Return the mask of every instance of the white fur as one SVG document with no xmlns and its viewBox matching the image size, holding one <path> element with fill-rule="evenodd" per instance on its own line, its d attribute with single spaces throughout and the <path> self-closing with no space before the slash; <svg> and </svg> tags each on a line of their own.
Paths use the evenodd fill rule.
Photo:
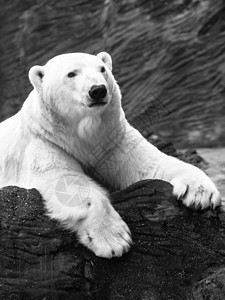
<svg viewBox="0 0 225 300">
<path fill-rule="evenodd" d="M 171 182 L 174 186 L 174 193 L 188 206 L 192 205 L 204 208 L 210 205 L 215 206 L 219 205 L 221 201 L 219 193 L 210 179 L 199 169 L 162 153 L 155 147 L 146 141 L 138 131 L 131 127 L 125 118 L 121 105 L 121 96 L 119 88 L 111 72 L 112 68 L 111 57 L 106 52 L 102 52 L 96 56 L 80 53 L 65 54 L 55 57 L 44 66 L 34 66 L 29 73 L 29 77 L 34 89 L 24 103 L 23 107 L 16 115 L 1 123 L 0 128 L 1 147 L 0 152 L 0 186 L 15 185 L 27 188 L 37 188 L 43 196 L 49 216 L 59 220 L 66 228 L 77 232 L 81 242 L 100 256 L 104 257 L 121 256 L 123 252 L 129 249 L 131 242 L 130 232 L 127 226 L 111 205 L 106 190 L 97 183 L 93 178 L 99 179 L 107 185 L 113 188 L 123 188 L 141 179 L 158 178 Z M 85 183 L 88 194 L 82 201 L 73 206 L 64 205 L 57 197 L 56 190 L 57 183 L 66 178 L 74 179 L 74 183 L 70 187 L 70 192 L 77 196 L 77 188 L 83 188 L 79 180 Z M 108 103 L 104 106 L 89 107 L 90 102 L 89 91 L 92 85 L 103 85 L 107 88 L 107 95 L 104 100 Z M 67 76 L 69 72 L 75 72 L 76 76 L 71 78 Z M 100 71 L 104 65 L 105 72 Z"/>
</svg>

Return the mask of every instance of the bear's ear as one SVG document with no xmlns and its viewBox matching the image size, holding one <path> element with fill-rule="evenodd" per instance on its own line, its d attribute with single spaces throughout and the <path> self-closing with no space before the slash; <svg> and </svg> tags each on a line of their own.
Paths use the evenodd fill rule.
<svg viewBox="0 0 225 300">
<path fill-rule="evenodd" d="M 97 54 L 97 58 L 98 56 L 107 66 L 110 70 L 111 72 L 112 70 L 112 60 L 110 55 L 106 52 L 99 52 L 101 53 Z"/>
<path fill-rule="evenodd" d="M 38 92 L 38 93 L 42 94 L 42 82 L 44 75 L 44 67 L 42 66 L 37 66 L 39 65 L 31 67 L 31 68 L 29 72 L 29 77 L 30 81 L 33 86 Z"/>
</svg>

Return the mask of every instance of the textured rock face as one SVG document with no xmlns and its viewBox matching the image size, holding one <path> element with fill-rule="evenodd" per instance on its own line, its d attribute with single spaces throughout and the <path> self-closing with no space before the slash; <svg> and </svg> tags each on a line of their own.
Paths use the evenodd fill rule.
<svg viewBox="0 0 225 300">
<path fill-rule="evenodd" d="M 57 223 L 51 220 L 45 215 L 45 211 L 40 194 L 35 189 L 31 190 L 22 189 L 15 187 L 7 187 L 0 191 L 0 203 L 1 209 L 0 218 L 1 222 L 0 247 L 0 267 L 1 271 L 0 280 L 0 299 L 44 299 L 61 299 L 66 296 L 70 295 L 74 299 L 78 299 L 85 284 L 85 279 L 83 276 L 83 259 L 81 253 L 81 248 L 76 241 L 76 236 L 61 230 Z M 69 294 L 66 290 L 69 289 Z"/>
<path fill-rule="evenodd" d="M 225 148 L 217 148 L 215 149 L 199 149 L 198 152 L 208 163 L 208 167 L 207 165 L 206 170 L 207 173 L 217 186 L 221 194 L 223 199 L 225 200 Z"/>
<path fill-rule="evenodd" d="M 170 184 L 159 180 L 146 180 L 135 184 L 124 190 L 113 193 L 111 197 L 116 208 L 128 224 L 132 233 L 134 244 L 130 252 L 122 257 L 109 260 L 98 258 L 78 243 L 74 234 L 60 228 L 59 224 L 45 216 L 45 211 L 40 194 L 35 189 L 27 190 L 14 187 L 7 187 L 0 191 L 0 218 L 1 222 L 0 243 L 0 299 L 82 299 L 96 299 L 100 300 L 131 299 L 139 300 L 150 299 L 160 300 L 167 299 L 190 299 L 191 295 L 195 299 L 206 299 L 203 295 L 210 295 L 209 299 L 224 299 L 225 241 L 225 214 L 218 211 L 195 212 L 185 208 L 171 196 L 172 188 Z M 217 298 L 212 297 L 217 294 Z"/>
<path fill-rule="evenodd" d="M 111 53 L 114 64 L 114 73 L 121 87 L 123 95 L 123 105 L 129 120 L 133 124 L 147 136 L 150 132 L 155 131 L 182 147 L 192 145 L 200 147 L 224 145 L 225 137 L 225 104 L 224 100 L 225 90 L 225 31 L 224 20 L 225 8 L 223 0 L 160 1 L 156 0 L 128 1 L 107 1 L 103 0 L 83 1 L 36 1 L 1 1 L 0 17 L 1 21 L 1 36 L 0 61 L 1 77 L 0 81 L 1 95 L 1 119 L 8 117 L 17 111 L 31 89 L 27 76 L 27 72 L 32 65 L 45 63 L 51 57 L 66 52 L 89 52 L 95 54 L 100 51 L 105 50 Z"/>
</svg>

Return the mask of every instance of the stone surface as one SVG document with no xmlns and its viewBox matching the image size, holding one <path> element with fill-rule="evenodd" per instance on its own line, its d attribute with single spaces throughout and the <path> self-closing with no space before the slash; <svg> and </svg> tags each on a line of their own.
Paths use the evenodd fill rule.
<svg viewBox="0 0 225 300">
<path fill-rule="evenodd" d="M 207 161 L 208 165 L 205 169 L 206 173 L 210 176 L 217 186 L 220 192 L 225 203 L 225 148 L 206 148 L 204 149 L 198 149 L 198 151 L 199 155 Z"/>
<path fill-rule="evenodd" d="M 74 234 L 60 228 L 59 224 L 45 216 L 45 210 L 39 193 L 35 190 L 27 190 L 14 187 L 6 187 L 0 191 L 0 219 L 1 223 L 0 242 L 0 299 L 47 299 L 73 299 L 80 300 L 92 299 L 103 300 L 132 299 L 137 300 L 152 299 L 156 300 L 173 299 L 202 299 L 204 294 L 216 295 L 221 300 L 224 295 L 224 287 L 221 283 L 225 266 L 225 216 L 223 212 L 206 210 L 202 212 L 195 212 L 185 207 L 171 196 L 172 186 L 165 182 L 158 180 L 145 180 L 137 183 L 121 191 L 115 192 L 110 196 L 115 207 L 130 227 L 134 243 L 130 252 L 121 258 L 114 258 L 110 260 L 98 258 L 78 243 Z"/>
<path fill-rule="evenodd" d="M 203 279 L 194 286 L 192 293 L 192 299 L 195 300 L 205 300 L 203 299 L 212 300 L 224 300 L 225 296 L 225 268 L 223 268 L 213 272 L 207 277 Z"/>
<path fill-rule="evenodd" d="M 15 187 L 7 187 L 0 190 L 0 220 L 1 224 L 0 239 L 0 299 L 64 299 L 69 296 L 73 297 L 70 299 L 82 299 L 82 290 L 88 291 L 83 273 L 83 266 L 84 262 L 81 254 L 82 248 L 78 245 L 75 235 L 60 229 L 59 224 L 51 220 L 45 215 L 46 213 L 40 194 L 35 189 L 29 190 L 22 189 Z"/>
<path fill-rule="evenodd" d="M 0 116 L 1 120 L 15 113 L 20 107 L 31 89 L 27 74 L 30 67 L 37 64 L 43 64 L 51 57 L 66 52 L 89 52 L 95 54 L 105 49 L 112 55 L 114 74 L 121 87 L 123 95 L 123 106 L 130 122 L 147 136 L 152 132 L 156 132 L 174 142 L 176 146 L 182 147 L 193 146 L 203 147 L 225 145 L 225 103 L 224 99 L 225 91 L 225 27 L 224 23 L 225 5 L 223 0 L 122 0 L 91 0 L 76 1 L 66 0 L 62 1 L 50 0 L 9 1 L 1 0 L 0 18 L 1 22 L 0 68 L 1 72 L 0 81 L 1 96 L 0 101 Z"/>
</svg>

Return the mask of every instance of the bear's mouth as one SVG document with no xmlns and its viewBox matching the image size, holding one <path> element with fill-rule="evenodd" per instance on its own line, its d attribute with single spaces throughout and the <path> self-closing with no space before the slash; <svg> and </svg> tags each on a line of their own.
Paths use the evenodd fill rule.
<svg viewBox="0 0 225 300">
<path fill-rule="evenodd" d="M 95 101 L 97 102 L 93 102 L 89 103 L 88 107 L 89 105 L 89 107 L 98 106 L 103 106 L 107 104 L 107 102 L 99 101 Z"/>
</svg>

